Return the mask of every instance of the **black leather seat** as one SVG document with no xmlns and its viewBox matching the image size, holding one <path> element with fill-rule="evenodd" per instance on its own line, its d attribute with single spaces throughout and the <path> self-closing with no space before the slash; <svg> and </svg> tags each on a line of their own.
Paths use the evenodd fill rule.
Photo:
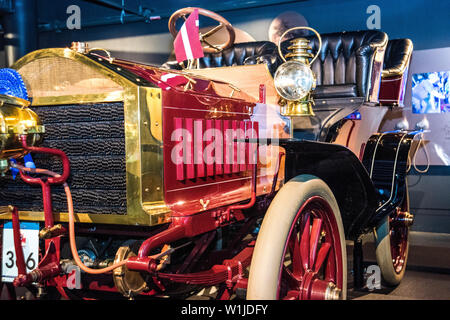
<svg viewBox="0 0 450 320">
<path fill-rule="evenodd" d="M 364 104 L 377 105 L 384 55 L 388 39 L 387 35 L 383 32 L 375 30 L 367 30 L 365 31 L 357 31 L 321 34 L 322 42 L 322 47 L 317 58 L 312 65 L 312 69 L 316 76 L 317 86 L 313 93 L 313 97 L 316 103 L 314 107 L 315 117 L 301 117 L 293 119 L 294 137 L 302 139 L 323 141 L 330 142 L 334 141 L 338 129 L 343 119 Z M 318 50 L 318 39 L 313 36 L 308 36 L 313 54 Z M 291 45 L 290 41 L 286 41 L 281 44 L 283 54 L 289 53 L 287 48 Z"/>
<path fill-rule="evenodd" d="M 379 99 L 381 104 L 387 106 L 403 106 L 408 76 L 407 74 L 413 50 L 413 42 L 409 39 L 394 39 L 388 41 L 387 47 L 385 52 L 384 61 Z"/>
<path fill-rule="evenodd" d="M 273 43 L 269 41 L 259 41 L 255 42 L 236 43 L 233 46 L 218 53 L 205 53 L 205 56 L 199 59 L 200 68 L 209 68 L 230 66 L 251 64 L 266 63 L 270 72 L 273 74 L 275 72 L 278 65 L 277 50 L 277 46 Z M 182 69 L 176 61 L 170 61 L 163 64 L 163 67 L 174 69 Z"/>
<path fill-rule="evenodd" d="M 383 32 L 375 30 L 367 30 L 365 31 L 357 31 L 321 34 L 322 40 L 322 46 L 319 56 L 313 64 L 312 69 L 317 78 L 317 87 L 313 95 L 317 99 L 322 99 L 342 97 L 363 97 L 367 101 L 376 101 L 378 97 L 379 84 L 383 62 L 383 58 L 388 39 L 387 35 Z M 318 45 L 318 39 L 312 35 L 304 38 L 308 38 L 311 42 L 312 52 L 316 52 Z M 287 48 L 291 44 L 289 40 L 282 43 L 282 52 L 286 54 L 288 52 Z"/>
<path fill-rule="evenodd" d="M 393 39 L 388 41 L 384 58 L 384 61 L 382 75 L 383 78 L 387 78 L 398 75 L 402 75 L 405 71 L 409 64 L 413 49 L 413 42 L 409 39 Z"/>
</svg>

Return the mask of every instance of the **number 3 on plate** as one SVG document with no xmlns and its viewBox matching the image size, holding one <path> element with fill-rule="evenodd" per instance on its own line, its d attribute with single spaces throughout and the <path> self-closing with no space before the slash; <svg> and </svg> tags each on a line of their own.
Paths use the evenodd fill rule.
<svg viewBox="0 0 450 320">
<path fill-rule="evenodd" d="M 27 268 L 27 272 L 29 272 L 36 268 L 38 263 L 39 241 L 39 223 L 31 222 L 23 222 L 20 224 L 21 234 L 21 242 Z M 14 239 L 13 235 L 12 222 L 4 223 L 3 232 L 3 241 L 2 248 L 3 246 L 2 259 L 2 276 L 1 280 L 4 282 L 12 282 L 18 274 L 14 244 Z"/>
</svg>

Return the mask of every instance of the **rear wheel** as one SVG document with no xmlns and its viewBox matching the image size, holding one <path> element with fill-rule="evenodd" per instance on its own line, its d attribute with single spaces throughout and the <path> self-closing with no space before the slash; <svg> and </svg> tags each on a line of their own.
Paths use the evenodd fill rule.
<svg viewBox="0 0 450 320">
<path fill-rule="evenodd" d="M 346 252 L 344 232 L 339 210 L 337 203 L 329 187 L 320 179 L 311 175 L 300 175 L 286 183 L 278 193 L 272 202 L 265 216 L 257 239 L 250 269 L 247 298 L 268 300 L 279 299 L 345 299 L 347 283 Z"/>
<path fill-rule="evenodd" d="M 376 258 L 384 281 L 391 286 L 395 286 L 399 284 L 403 278 L 405 273 L 409 249 L 409 228 L 413 221 L 413 217 L 409 212 L 409 202 L 408 191 L 406 188 L 406 195 L 401 207 L 390 215 L 385 217 L 380 223 L 376 229 L 375 235 L 376 249 Z"/>
</svg>

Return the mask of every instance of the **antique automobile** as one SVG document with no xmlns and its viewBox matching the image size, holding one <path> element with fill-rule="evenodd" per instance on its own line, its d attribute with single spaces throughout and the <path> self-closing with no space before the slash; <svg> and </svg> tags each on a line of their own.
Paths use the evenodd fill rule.
<svg viewBox="0 0 450 320">
<path fill-rule="evenodd" d="M 356 287 L 364 287 L 361 235 L 374 232 L 377 246 L 377 261 L 387 285 L 397 285 L 404 275 L 408 252 L 408 230 L 414 219 L 409 212 L 406 176 L 410 147 L 417 132 L 399 131 L 378 133 L 378 128 L 386 110 L 394 105 L 379 101 L 380 85 L 393 76 L 400 79 L 398 90 L 382 91 L 395 96 L 403 88 L 413 44 L 390 46 L 386 33 L 375 30 L 321 34 L 310 28 L 311 35 L 284 41 L 285 36 L 299 28 L 288 30 L 278 44 L 267 41 L 235 43 L 234 29 L 228 21 L 213 12 L 198 8 L 200 14 L 217 20 L 220 24 L 200 36 L 204 46 L 204 58 L 182 63 L 170 60 L 162 66 L 153 66 L 115 58 L 106 50 L 74 42 L 70 48 L 42 49 L 28 54 L 2 73 L 0 116 L 1 143 L 0 216 L 3 227 L 2 281 L 14 295 L 14 287 L 26 287 L 40 299 L 135 298 L 160 297 L 185 298 L 207 287 L 216 286 L 216 299 L 345 299 L 347 295 L 347 263 L 346 240 L 355 242 L 353 269 Z M 230 35 L 225 44 L 212 44 L 206 39 L 222 27 Z M 185 8 L 174 13 L 169 22 L 169 30 L 176 36 L 176 21 L 196 8 Z M 24 234 L 26 228 L 36 232 Z M 17 264 L 15 274 L 9 271 Z"/>
</svg>

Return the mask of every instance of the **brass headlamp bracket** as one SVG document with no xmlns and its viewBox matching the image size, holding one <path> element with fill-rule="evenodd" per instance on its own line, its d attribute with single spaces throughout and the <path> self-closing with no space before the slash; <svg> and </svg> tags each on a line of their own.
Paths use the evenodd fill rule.
<svg viewBox="0 0 450 320">
<path fill-rule="evenodd" d="M 317 58 L 321 50 L 322 42 L 320 35 L 315 29 L 308 27 L 294 27 L 284 32 L 280 38 L 278 44 L 278 51 L 280 56 L 285 63 L 292 60 L 302 63 L 310 68 L 312 64 Z M 296 100 L 287 100 L 280 96 L 279 103 L 281 108 L 280 113 L 284 116 L 313 116 L 315 115 L 312 109 L 314 101 L 311 95 L 316 86 L 316 78 L 313 72 L 313 84 L 309 93 L 306 94 L 302 99 Z M 291 40 L 291 44 L 287 49 L 291 51 L 284 56 L 281 49 L 281 44 L 283 39 L 286 35 L 295 30 L 308 30 L 314 33 L 318 39 L 319 43 L 319 47 L 315 56 L 311 51 L 310 40 L 303 38 L 296 38 Z"/>
</svg>

